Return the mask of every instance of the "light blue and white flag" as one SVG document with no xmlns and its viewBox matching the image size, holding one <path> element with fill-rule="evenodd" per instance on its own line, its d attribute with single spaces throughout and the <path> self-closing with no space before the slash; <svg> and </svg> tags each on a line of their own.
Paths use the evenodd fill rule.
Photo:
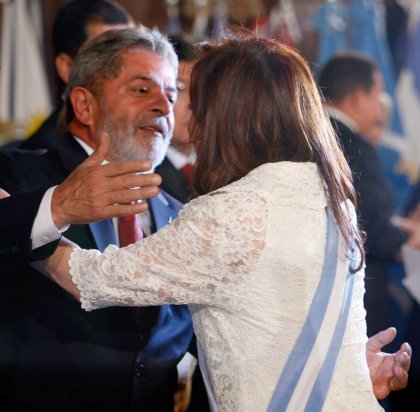
<svg viewBox="0 0 420 412">
<path fill-rule="evenodd" d="M 333 55 L 338 52 L 347 47 L 347 38 L 346 40 L 348 13 L 347 7 L 339 0 L 334 2 L 328 1 L 320 6 L 312 18 L 311 22 L 313 27 L 318 33 L 319 37 L 317 58 L 315 63 L 320 67 Z"/>
<path fill-rule="evenodd" d="M 34 121 L 38 123 L 48 115 L 52 108 L 49 86 L 47 81 L 41 45 L 41 9 L 41 0 L 10 0 L 2 1 L 3 9 L 0 82 L 0 120 L 5 121 L 10 121 L 16 124 L 22 131 L 22 137 Z"/>
</svg>

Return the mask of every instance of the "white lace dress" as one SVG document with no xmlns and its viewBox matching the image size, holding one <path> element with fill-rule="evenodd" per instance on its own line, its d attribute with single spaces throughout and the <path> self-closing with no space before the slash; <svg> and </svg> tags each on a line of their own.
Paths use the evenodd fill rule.
<svg viewBox="0 0 420 412">
<path fill-rule="evenodd" d="M 201 343 L 206 357 L 213 389 L 220 410 L 228 412 L 254 412 L 266 410 L 279 376 L 301 328 L 319 280 L 323 262 L 326 232 L 325 196 L 316 166 L 310 163 L 279 162 L 260 166 L 240 180 L 187 204 L 177 219 L 154 235 L 124 249 L 110 246 L 103 252 L 80 250 L 73 252 L 70 262 L 72 278 L 82 292 L 82 306 L 88 310 L 115 305 L 189 304 L 197 337 Z M 356 275 L 351 309 L 343 344 L 324 406 L 323 411 L 337 412 L 354 411 L 369 412 L 382 410 L 374 395 L 365 356 L 366 332 L 365 320 L 363 270 Z"/>
</svg>

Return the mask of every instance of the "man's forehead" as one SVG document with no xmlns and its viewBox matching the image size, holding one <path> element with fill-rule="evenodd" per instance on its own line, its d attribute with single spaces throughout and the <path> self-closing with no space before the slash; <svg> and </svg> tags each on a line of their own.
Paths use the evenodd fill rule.
<svg viewBox="0 0 420 412">
<path fill-rule="evenodd" d="M 128 51 L 122 55 L 123 61 L 123 70 L 132 74 L 134 77 L 142 74 L 146 76 L 157 77 L 164 77 L 169 80 L 176 79 L 177 72 L 170 62 L 157 52 L 148 49 L 140 48 L 136 48 Z"/>
</svg>

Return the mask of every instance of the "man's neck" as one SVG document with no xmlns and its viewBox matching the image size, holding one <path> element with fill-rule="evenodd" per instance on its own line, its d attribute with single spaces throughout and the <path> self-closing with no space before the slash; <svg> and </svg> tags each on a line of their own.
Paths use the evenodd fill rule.
<svg viewBox="0 0 420 412">
<path fill-rule="evenodd" d="M 359 129 L 355 121 L 347 114 L 338 108 L 327 104 L 326 109 L 331 118 L 341 122 L 353 132 L 355 133 L 359 133 Z"/>
<path fill-rule="evenodd" d="M 195 145 L 192 143 L 186 143 L 180 144 L 174 141 L 172 141 L 170 147 L 174 148 L 177 152 L 181 153 L 186 157 L 188 158 L 189 157 L 195 152 Z"/>
</svg>

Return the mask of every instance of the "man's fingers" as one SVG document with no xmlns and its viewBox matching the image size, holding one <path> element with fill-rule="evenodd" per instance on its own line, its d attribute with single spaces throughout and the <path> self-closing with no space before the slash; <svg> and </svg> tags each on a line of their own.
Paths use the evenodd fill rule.
<svg viewBox="0 0 420 412">
<path fill-rule="evenodd" d="M 411 359 L 412 351 L 412 349 L 409 343 L 405 342 L 401 345 L 401 351 L 406 352 L 409 356 L 410 360 Z"/>
<path fill-rule="evenodd" d="M 399 352 L 398 353 L 398 361 L 403 369 L 407 371 L 408 371 L 410 366 L 411 360 L 411 356 L 412 352 L 411 347 L 408 343 L 403 343 Z"/>
<path fill-rule="evenodd" d="M 392 379 L 394 388 L 391 389 L 395 390 L 400 390 L 406 387 L 408 383 L 408 371 L 398 366 L 396 366 L 396 371 L 395 369 L 394 375 Z"/>
<path fill-rule="evenodd" d="M 118 161 L 113 161 L 103 166 L 104 168 L 104 174 L 107 176 L 115 176 L 127 174 L 129 173 L 148 172 L 152 169 L 152 162 L 145 160 L 120 160 Z"/>
<path fill-rule="evenodd" d="M 135 189 L 131 189 L 119 190 L 108 193 L 106 200 L 106 205 L 120 205 L 129 204 L 141 200 L 146 200 L 159 194 L 159 186 L 148 186 Z"/>
<path fill-rule="evenodd" d="M 147 202 L 138 202 L 140 203 L 126 204 L 119 204 L 107 206 L 103 209 L 104 219 L 115 217 L 123 217 L 132 215 L 142 213 L 147 210 L 148 206 Z"/>
<path fill-rule="evenodd" d="M 129 173 L 113 178 L 113 184 L 110 182 L 110 187 L 114 190 L 121 188 L 134 188 L 152 186 L 158 186 L 162 183 L 162 178 L 157 174 L 154 173 L 150 174 L 131 174 Z"/>
<path fill-rule="evenodd" d="M 3 189 L 0 188 L 0 199 L 5 198 L 10 196 L 10 194 Z"/>
<path fill-rule="evenodd" d="M 136 192 L 128 193 L 128 189 L 135 190 L 151 188 L 153 192 L 149 197 L 157 195 L 161 181 L 161 177 L 156 174 L 150 174 L 140 175 L 128 174 L 104 178 L 98 174 L 97 178 L 95 180 L 95 173 L 93 170 L 89 177 L 91 179 L 85 182 L 85 187 L 90 196 L 114 195 L 119 196 L 129 193 L 128 197 L 122 197 L 112 198 L 110 204 L 115 203 L 127 203 L 131 201 L 148 198 L 140 192 Z M 140 193 L 141 196 L 137 198 L 135 197 Z"/>
</svg>

